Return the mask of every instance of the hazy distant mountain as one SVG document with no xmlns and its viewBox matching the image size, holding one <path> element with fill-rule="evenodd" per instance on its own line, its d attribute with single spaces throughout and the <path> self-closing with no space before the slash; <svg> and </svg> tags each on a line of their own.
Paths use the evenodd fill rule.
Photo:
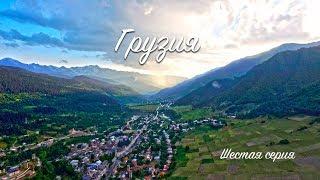
<svg viewBox="0 0 320 180">
<path fill-rule="evenodd" d="M 88 87 L 97 88 L 103 89 L 104 90 L 115 96 L 135 96 L 139 95 L 139 94 L 129 87 L 119 84 L 120 85 L 116 84 L 106 83 L 106 82 L 91 78 L 81 75 L 83 76 L 77 76 L 73 78 L 72 79 L 72 80 L 84 85 Z"/>
<path fill-rule="evenodd" d="M 185 104 L 196 104 L 199 106 L 210 106 L 216 109 L 224 110 L 228 113 L 243 115 L 250 117 L 269 114 L 282 115 L 295 114 L 299 113 L 320 115 L 320 46 L 317 47 L 305 48 L 293 51 L 287 51 L 276 54 L 268 60 L 253 68 L 242 77 L 234 79 L 233 82 L 228 81 L 228 84 L 214 81 L 182 98 L 178 102 Z M 196 97 L 200 97 L 198 100 Z"/>
<path fill-rule="evenodd" d="M 83 76 L 78 76 L 71 79 L 62 78 L 50 76 L 46 74 L 35 73 L 19 68 L 7 66 L 0 66 L 0 92 L 7 93 L 19 93 L 23 92 L 28 93 L 36 93 L 57 94 L 71 92 L 95 91 L 98 92 L 107 93 L 113 96 L 119 96 L 136 95 L 138 94 L 131 89 L 122 85 L 116 85 L 110 84 Z"/>
<path fill-rule="evenodd" d="M 221 79 L 238 77 L 243 75 L 255 66 L 262 63 L 276 54 L 288 50 L 296 50 L 305 47 L 311 47 L 320 45 L 320 41 L 307 44 L 296 44 L 294 43 L 284 44 L 270 50 L 253 56 L 249 56 L 232 62 L 225 66 L 220 68 L 214 69 L 203 74 L 190 79 L 170 88 L 163 89 L 156 94 L 151 97 L 153 99 L 176 99 L 182 97 L 199 88 L 205 85 L 211 81 Z"/>
<path fill-rule="evenodd" d="M 133 72 L 119 71 L 92 65 L 88 66 L 80 67 L 70 67 L 72 68 L 50 66 L 35 64 L 25 64 L 13 59 L 9 58 L 5 58 L 0 61 L 0 65 L 7 66 L 17 67 L 33 72 L 46 74 L 59 77 L 70 78 L 83 75 L 106 82 L 112 84 L 123 85 L 131 88 L 135 91 L 141 93 L 148 93 L 155 92 L 163 88 L 174 85 L 186 79 L 187 78 L 172 76 L 165 76 L 164 79 L 166 79 L 166 83 L 161 82 L 160 84 L 157 80 L 157 76 L 151 75 L 147 75 Z"/>
</svg>

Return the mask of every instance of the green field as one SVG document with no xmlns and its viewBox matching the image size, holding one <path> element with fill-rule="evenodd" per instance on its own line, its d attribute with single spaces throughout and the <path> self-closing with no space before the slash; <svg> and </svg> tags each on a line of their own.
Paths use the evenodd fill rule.
<svg viewBox="0 0 320 180">
<path fill-rule="evenodd" d="M 177 121 L 181 122 L 185 122 L 189 121 L 198 120 L 205 118 L 212 117 L 214 114 L 211 109 L 207 108 L 192 108 L 192 106 L 176 106 L 172 108 L 180 117 Z"/>
<path fill-rule="evenodd" d="M 210 127 L 200 127 L 184 136 L 181 141 L 176 145 L 180 148 L 177 160 L 177 166 L 170 178 L 177 179 L 183 178 L 194 179 L 246 179 L 251 178 L 256 179 L 267 178 L 284 179 L 282 178 L 297 179 L 315 179 L 320 176 L 320 122 L 311 123 L 315 117 L 300 118 L 294 117 L 295 118 L 272 119 L 262 118 L 251 120 L 227 120 L 227 126 L 219 130 L 214 130 Z M 269 151 L 282 152 L 288 152 L 292 151 L 296 152 L 296 158 L 293 160 L 279 160 L 273 163 L 270 159 L 252 160 L 220 160 L 219 153 L 223 148 L 232 148 L 233 151 L 259 151 L 265 153 Z M 279 144 L 280 140 L 288 139 L 289 144 Z M 181 150 L 185 147 L 185 151 Z"/>
<path fill-rule="evenodd" d="M 140 105 L 141 104 L 137 105 L 129 105 L 129 109 L 135 110 L 139 111 L 146 112 L 150 113 L 155 111 L 159 105 L 160 104 L 144 104 Z"/>
</svg>

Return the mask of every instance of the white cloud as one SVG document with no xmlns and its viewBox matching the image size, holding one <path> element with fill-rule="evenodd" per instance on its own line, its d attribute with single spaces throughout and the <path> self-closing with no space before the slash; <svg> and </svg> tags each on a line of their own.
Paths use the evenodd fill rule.
<svg viewBox="0 0 320 180">
<path fill-rule="evenodd" d="M 62 1 L 58 3 L 45 2 L 41 3 L 30 3 L 36 1 L 22 1 L 16 9 L 21 8 L 31 14 L 28 22 L 56 29 L 62 32 L 64 42 L 74 48 L 93 51 L 106 52 L 108 57 L 113 63 L 132 67 L 132 71 L 139 69 L 145 70 L 149 72 L 191 76 L 226 64 L 233 60 L 249 55 L 256 54 L 283 43 L 292 42 L 302 43 L 317 40 L 320 36 L 320 26 L 318 22 L 320 2 L 316 0 L 214 0 L 186 0 L 182 1 L 178 0 L 163 1 L 159 0 L 140 0 L 126 1 L 121 0 L 117 1 L 94 1 L 88 5 L 87 1 Z M 122 60 L 123 54 L 113 52 L 114 45 L 123 28 L 136 28 L 136 35 L 151 36 L 169 36 L 173 37 L 190 36 L 200 37 L 201 49 L 197 54 L 171 54 L 160 64 L 155 63 L 152 58 L 145 66 L 140 66 L 134 55 L 126 61 Z M 16 21 L 19 14 L 14 14 Z M 116 68 L 125 68 L 111 65 Z M 32 15 L 32 11 L 37 12 Z"/>
<path fill-rule="evenodd" d="M 195 71 L 189 71 L 188 69 L 200 68 L 195 72 L 204 72 L 208 67 L 212 68 L 224 65 L 235 59 L 248 55 L 252 55 L 286 42 L 306 42 L 314 40 L 320 33 L 316 18 L 320 15 L 317 9 L 319 3 L 315 0 L 311 1 L 293 0 L 288 1 L 268 0 L 254 1 L 250 0 L 236 1 L 225 1 L 221 0 L 213 1 L 170 1 L 170 4 L 162 1 L 155 0 L 153 1 L 143 1 L 141 4 L 134 0 L 127 4 L 123 10 L 124 15 L 130 23 L 137 27 L 143 32 L 147 34 L 181 36 L 195 36 L 200 37 L 202 50 L 197 54 L 198 58 L 194 59 L 195 56 L 178 55 L 174 58 L 166 58 L 167 64 L 171 64 L 168 68 L 191 76 Z M 152 7 L 152 13 L 148 13 L 148 17 L 142 14 L 146 12 L 146 7 Z M 163 68 L 156 67 L 149 63 L 150 69 L 158 70 Z M 178 63 L 173 61 L 173 59 L 180 59 Z M 186 67 L 189 64 L 194 67 Z M 206 56 L 209 54 L 211 60 Z M 219 56 L 213 55 L 214 54 L 219 54 Z M 181 66 L 184 66 L 182 70 Z"/>
</svg>

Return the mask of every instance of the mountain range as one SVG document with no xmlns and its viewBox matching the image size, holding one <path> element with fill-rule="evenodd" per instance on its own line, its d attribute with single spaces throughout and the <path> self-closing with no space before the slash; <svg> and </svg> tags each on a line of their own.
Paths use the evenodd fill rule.
<svg viewBox="0 0 320 180">
<path fill-rule="evenodd" d="M 173 87 L 162 90 L 156 94 L 149 96 L 151 100 L 167 100 L 174 101 L 176 105 L 191 105 L 195 107 L 209 107 L 216 111 L 246 117 L 254 117 L 262 115 L 272 114 L 280 116 L 284 115 L 301 113 L 308 114 L 320 114 L 320 42 L 305 44 L 284 44 L 268 51 L 254 56 L 246 57 L 231 63 L 227 66 L 215 69 L 191 79 L 185 81 Z M 0 61 L 0 92 L 7 93 L 37 93 L 62 96 L 67 93 L 76 94 L 77 97 L 81 97 L 81 93 L 88 94 L 86 98 L 91 100 L 99 96 L 109 99 L 110 104 L 119 104 L 119 100 L 125 103 L 130 102 L 140 102 L 145 101 L 139 93 L 147 93 L 155 89 L 155 76 L 129 72 L 118 71 L 92 66 L 66 68 L 66 67 L 45 66 L 37 64 L 25 64 L 13 59 L 5 58 Z M 173 76 L 168 76 L 171 82 L 183 80 Z"/>
<path fill-rule="evenodd" d="M 11 127 L 13 123 L 14 127 L 25 119 L 34 116 L 43 114 L 52 115 L 59 113 L 81 112 L 92 113 L 106 113 L 103 115 L 108 116 L 113 114 L 117 115 L 121 115 L 124 107 L 120 99 L 126 96 L 136 95 L 137 93 L 123 86 L 117 86 L 96 80 L 87 77 L 79 76 L 69 79 L 58 77 L 50 76 L 46 74 L 35 73 L 16 67 L 0 66 L 0 124 L 6 124 L 4 128 L 0 128 L 0 132 L 12 133 L 16 128 Z M 7 132 L 6 128 L 11 129 L 11 132 Z"/>
<path fill-rule="evenodd" d="M 262 115 L 272 114 L 282 116 L 282 115 L 297 114 L 301 113 L 303 114 L 320 115 L 320 46 L 308 48 L 303 48 L 293 51 L 286 51 L 278 53 L 266 61 L 254 67 L 243 76 L 231 79 L 214 80 L 202 87 L 177 100 L 175 104 L 182 105 L 191 104 L 195 106 L 204 106 L 211 107 L 215 110 L 222 110 L 228 114 L 235 114 L 246 117 L 254 117 Z"/>
<path fill-rule="evenodd" d="M 61 78 L 47 75 L 47 74 L 34 73 L 20 68 L 5 66 L 0 66 L 0 92 L 5 93 L 35 93 L 56 94 L 74 92 L 78 92 L 93 91 L 107 93 L 113 96 L 130 96 L 139 94 L 127 87 L 122 85 L 116 85 L 89 78 L 85 76 L 77 76 L 71 79 Z"/>
<path fill-rule="evenodd" d="M 37 73 L 47 74 L 53 76 L 67 78 L 72 78 L 78 76 L 84 76 L 104 82 L 109 84 L 126 86 L 139 93 L 144 94 L 155 92 L 163 88 L 171 86 L 183 81 L 187 79 L 186 78 L 174 76 L 165 76 L 160 79 L 165 79 L 165 83 L 161 82 L 160 84 L 157 80 L 159 77 L 154 75 L 142 74 L 134 72 L 118 71 L 106 68 L 102 68 L 96 65 L 93 65 L 81 67 L 70 67 L 72 68 L 41 65 L 33 63 L 31 64 L 26 64 L 14 59 L 10 58 L 5 58 L 0 61 L 0 65 L 5 66 L 17 67 L 29 71 Z"/>
<path fill-rule="evenodd" d="M 223 67 L 217 68 L 200 75 L 194 77 L 176 85 L 172 87 L 161 90 L 157 93 L 151 96 L 150 99 L 156 100 L 157 99 L 164 100 L 168 100 L 177 99 L 182 97 L 214 80 L 229 78 L 236 78 L 241 76 L 247 73 L 251 69 L 257 65 L 267 60 L 276 54 L 283 51 L 292 50 L 297 50 L 303 48 L 311 47 L 320 45 L 320 42 L 312 42 L 314 43 L 303 44 L 291 43 L 283 44 L 268 51 L 252 56 L 245 57 L 234 61 L 227 65 Z"/>
</svg>

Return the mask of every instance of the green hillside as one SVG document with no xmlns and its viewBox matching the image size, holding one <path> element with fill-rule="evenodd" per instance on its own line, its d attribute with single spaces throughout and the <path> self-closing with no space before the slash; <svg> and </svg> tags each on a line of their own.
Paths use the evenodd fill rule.
<svg viewBox="0 0 320 180">
<path fill-rule="evenodd" d="M 236 114 L 245 117 L 255 117 L 261 115 L 272 114 L 280 116 L 291 114 L 295 114 L 302 113 L 316 115 L 320 113 L 320 92 L 319 88 L 320 80 L 320 46 L 311 48 L 305 48 L 295 51 L 288 51 L 277 54 L 265 62 L 255 67 L 245 75 L 234 80 L 231 87 L 221 84 L 221 88 L 213 87 L 211 82 L 205 86 L 191 93 L 185 97 L 177 101 L 178 104 L 193 104 L 199 106 L 206 106 L 213 107 L 214 110 L 221 110 L 229 114 Z"/>
<path fill-rule="evenodd" d="M 120 117 L 126 114 L 126 108 L 122 106 L 114 96 L 118 95 L 135 93 L 122 85 L 120 89 L 116 86 L 103 83 L 97 80 L 92 80 L 86 77 L 77 77 L 73 79 L 67 79 L 54 77 L 46 75 L 29 72 L 18 68 L 4 67 L 0 67 L 0 133 L 3 135 L 18 135 L 25 134 L 29 131 L 41 130 L 45 134 L 56 132 L 53 134 L 66 133 L 71 128 L 86 128 L 95 126 L 106 129 L 108 126 L 121 123 Z"/>
</svg>

